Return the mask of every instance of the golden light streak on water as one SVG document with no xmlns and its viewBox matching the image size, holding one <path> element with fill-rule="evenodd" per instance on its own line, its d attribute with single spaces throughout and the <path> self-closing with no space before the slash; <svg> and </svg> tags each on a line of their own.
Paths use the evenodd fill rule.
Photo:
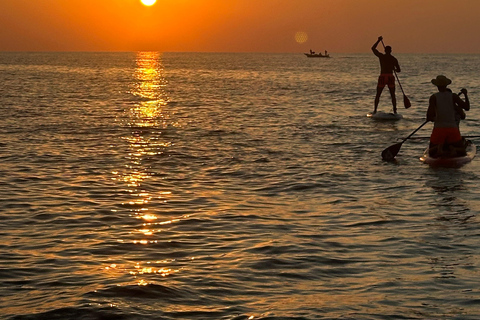
<svg viewBox="0 0 480 320">
<path fill-rule="evenodd" d="M 159 227 L 163 224 L 169 224 L 176 220 L 169 220 L 159 223 L 153 223 L 160 218 L 152 212 L 152 206 L 159 201 L 165 203 L 172 192 L 167 190 L 158 190 L 145 182 L 153 177 L 158 168 L 151 167 L 157 158 L 161 156 L 173 143 L 163 138 L 163 132 L 170 124 L 169 114 L 166 110 L 169 99 L 165 91 L 166 83 L 164 76 L 164 70 L 161 60 L 161 54 L 156 52 L 137 52 L 136 57 L 136 67 L 133 75 L 134 81 L 129 92 L 134 98 L 134 104 L 125 111 L 125 127 L 130 128 L 129 133 L 121 138 L 128 148 L 125 158 L 127 161 L 123 170 L 112 170 L 113 179 L 124 183 L 130 198 L 123 201 L 122 206 L 131 213 L 133 230 L 128 233 L 128 238 L 119 240 L 119 242 L 143 246 L 155 245 L 165 240 L 158 240 L 158 234 L 163 230 Z M 148 262 L 139 262 L 132 268 L 126 267 L 120 270 L 112 264 L 104 268 L 109 274 L 115 270 L 122 271 L 134 276 L 136 285 L 144 286 L 151 283 L 151 279 L 138 279 L 138 275 L 155 275 L 166 276 L 175 271 L 165 267 L 163 263 L 159 265 Z M 143 221 L 139 226 L 138 220 Z"/>
<path fill-rule="evenodd" d="M 139 279 L 138 285 L 141 286 L 147 286 L 149 283 L 142 279 L 140 281 Z"/>
<path fill-rule="evenodd" d="M 106 270 L 113 269 L 114 269 L 118 266 L 116 264 L 112 264 L 109 266 L 105 267 Z"/>
<path fill-rule="evenodd" d="M 163 267 L 157 267 L 151 265 L 155 264 L 160 262 L 152 262 L 148 261 L 150 262 L 146 262 L 147 266 L 143 266 L 138 263 L 134 266 L 134 271 L 133 269 L 130 273 L 135 275 L 152 274 L 158 274 L 162 276 L 167 276 L 171 274 L 180 271 L 169 268 Z"/>
<path fill-rule="evenodd" d="M 143 134 L 142 130 L 134 130 L 130 136 L 124 137 L 129 143 L 130 151 L 127 158 L 131 160 L 131 171 L 123 178 L 135 199 L 128 203 L 138 207 L 135 214 L 142 216 L 140 212 L 144 210 L 152 198 L 151 194 L 146 190 L 141 189 L 143 182 L 152 177 L 149 167 L 144 165 L 144 160 L 162 153 L 164 149 L 170 146 L 172 142 L 162 140 L 161 131 L 159 130 L 165 126 L 165 121 L 168 117 L 164 109 L 168 102 L 168 98 L 165 92 L 166 81 L 163 75 L 164 71 L 161 61 L 161 54 L 157 52 L 138 52 L 136 59 L 136 68 L 134 74 L 136 81 L 132 87 L 131 94 L 139 98 L 139 102 L 132 107 L 128 112 L 129 118 L 129 125 L 134 128 L 150 128 L 153 130 Z"/>
<path fill-rule="evenodd" d="M 139 217 L 147 221 L 152 221 L 158 219 L 158 217 L 156 215 L 152 214 L 146 214 Z"/>
<path fill-rule="evenodd" d="M 149 229 L 140 229 L 139 231 L 145 235 L 148 236 L 153 235 L 153 231 Z"/>
</svg>

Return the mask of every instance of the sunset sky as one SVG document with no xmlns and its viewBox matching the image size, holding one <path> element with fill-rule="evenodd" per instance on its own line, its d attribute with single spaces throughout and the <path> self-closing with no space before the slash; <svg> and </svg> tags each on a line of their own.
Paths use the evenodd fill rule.
<svg viewBox="0 0 480 320">
<path fill-rule="evenodd" d="M 0 0 L 0 51 L 133 51 L 148 50 L 166 52 L 305 52 L 309 50 L 349 53 L 358 52 L 368 52 L 379 35 L 383 35 L 386 43 L 393 47 L 394 52 L 410 53 L 480 53 L 480 42 L 477 37 L 480 32 L 480 0 L 246 0 L 159 0 L 152 6 L 144 6 L 140 0 Z"/>
</svg>

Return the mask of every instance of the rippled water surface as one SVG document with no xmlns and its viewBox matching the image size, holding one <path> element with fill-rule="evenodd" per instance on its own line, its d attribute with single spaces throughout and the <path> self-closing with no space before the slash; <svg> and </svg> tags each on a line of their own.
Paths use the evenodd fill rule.
<svg viewBox="0 0 480 320">
<path fill-rule="evenodd" d="M 480 319 L 479 159 L 459 169 L 432 169 L 417 160 L 428 142 L 425 138 L 405 141 L 395 163 L 382 162 L 380 152 L 409 134 L 423 122 L 429 96 L 435 91 L 429 80 L 442 73 L 453 79 L 452 90 L 468 88 L 473 106 L 460 128 L 465 135 L 479 135 L 480 55 L 397 55 L 403 70 L 399 76 L 413 107 L 404 110 L 402 92 L 398 92 L 399 108 L 405 119 L 394 123 L 373 121 L 364 116 L 372 109 L 379 68 L 377 58 L 369 54 L 333 55 L 332 59 L 308 59 L 300 54 L 136 53 L 0 53 L 0 236 L 0 317 L 7 319 L 464 319 Z M 390 111 L 389 102 L 385 91 L 379 110 Z M 428 136 L 432 127 L 429 123 L 416 136 Z"/>
</svg>

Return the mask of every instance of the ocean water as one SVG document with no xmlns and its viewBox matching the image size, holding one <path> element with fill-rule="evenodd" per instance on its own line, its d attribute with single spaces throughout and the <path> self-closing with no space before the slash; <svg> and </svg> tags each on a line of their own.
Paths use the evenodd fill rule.
<svg viewBox="0 0 480 320">
<path fill-rule="evenodd" d="M 418 161 L 429 140 L 420 138 L 405 141 L 395 163 L 382 162 L 380 152 L 409 134 L 424 121 L 429 96 L 436 91 L 430 80 L 440 73 L 452 78 L 452 90 L 469 89 L 472 106 L 460 128 L 465 135 L 480 135 L 480 55 L 397 55 L 403 70 L 398 76 L 413 107 L 405 110 L 401 90 L 397 91 L 399 110 L 405 118 L 397 122 L 376 122 L 364 116 L 372 110 L 379 65 L 374 54 L 332 54 L 332 59 L 309 59 L 300 54 L 139 53 L 0 53 L 0 237 L 0 318 L 5 319 L 351 319 L 480 319 L 480 218 L 479 159 L 458 169 L 433 169 Z M 383 92 L 379 110 L 391 111 L 387 90 Z M 416 134 L 427 138 L 433 125 L 428 124 Z"/>
</svg>

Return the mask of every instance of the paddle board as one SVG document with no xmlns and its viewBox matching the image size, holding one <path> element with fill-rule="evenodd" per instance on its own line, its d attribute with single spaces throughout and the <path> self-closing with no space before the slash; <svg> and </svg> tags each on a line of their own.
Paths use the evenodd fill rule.
<svg viewBox="0 0 480 320">
<path fill-rule="evenodd" d="M 428 147 L 424 152 L 423 156 L 420 157 L 420 161 L 433 167 L 460 167 L 472 161 L 476 154 L 476 146 L 469 140 L 467 140 L 467 145 L 466 149 L 467 153 L 465 156 L 457 157 L 446 157 L 448 158 L 437 157 L 437 158 L 429 156 L 428 151 Z"/>
<path fill-rule="evenodd" d="M 368 117 L 375 120 L 399 120 L 403 118 L 403 117 L 401 114 L 397 113 L 388 113 L 380 111 L 379 111 L 375 113 L 368 113 L 367 116 Z"/>
</svg>

